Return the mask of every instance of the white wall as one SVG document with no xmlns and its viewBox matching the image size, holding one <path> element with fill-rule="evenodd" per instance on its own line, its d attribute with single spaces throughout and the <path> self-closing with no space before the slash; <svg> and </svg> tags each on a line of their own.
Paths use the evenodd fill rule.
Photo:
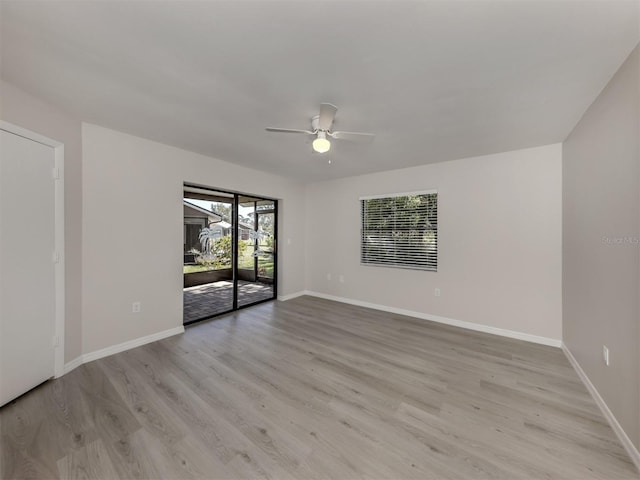
<svg viewBox="0 0 640 480">
<path fill-rule="evenodd" d="M 317 183 L 307 186 L 307 236 L 307 290 L 324 294 L 504 329 L 559 340 L 562 334 L 561 305 L 561 144 L 547 146 Z M 439 195 L 439 272 L 430 272 L 363 266 L 359 264 L 360 196 L 415 191 L 437 188 Z M 441 288 L 441 297 L 434 297 L 435 287 Z M 344 275 L 344 283 L 339 283 L 339 275 Z"/>
<path fill-rule="evenodd" d="M 0 81 L 0 98 L 1 102 L 0 117 L 1 119 L 63 143 L 65 154 L 64 182 L 65 186 L 65 305 L 66 309 L 65 322 L 65 362 L 71 361 L 80 355 L 81 351 L 81 225 L 82 203 L 81 173 L 82 163 L 81 121 L 57 108 L 21 90 L 8 82 Z"/>
<path fill-rule="evenodd" d="M 184 182 L 191 182 L 227 190 L 245 192 L 280 199 L 279 250 L 279 296 L 299 291 L 304 286 L 304 224 L 305 208 L 304 187 L 296 182 L 90 124 L 82 123 L 83 158 L 83 254 L 82 343 L 84 354 L 182 325 L 182 259 L 183 240 L 182 195 Z M 142 302 L 142 311 L 136 315 L 130 311 L 133 301 Z"/>
<path fill-rule="evenodd" d="M 181 190 L 183 181 L 274 197 L 281 200 L 279 296 L 307 290 L 557 339 L 561 338 L 560 305 L 560 147 L 556 145 L 313 184 L 305 188 L 296 182 L 85 123 L 80 136 L 80 122 L 5 82 L 2 86 L 2 118 L 65 143 L 67 155 L 66 175 L 67 197 L 67 341 L 65 360 L 181 325 L 182 312 L 181 278 Z M 440 190 L 440 270 L 436 273 L 359 266 L 359 195 L 408 191 L 431 188 Z M 131 314 L 131 302 L 138 300 L 144 305 L 141 314 Z M 433 297 L 433 288 L 441 287 L 442 297 Z M 336 281 L 339 274 L 346 276 L 344 285 Z M 333 281 L 325 280 L 330 271 Z"/>
<path fill-rule="evenodd" d="M 640 46 L 636 48 L 591 106 L 566 140 L 563 147 L 563 270 L 564 342 L 569 349 L 635 446 L 640 450 L 640 272 Z M 602 358 L 602 345 L 608 346 L 610 353 L 610 366 L 606 366 Z"/>
</svg>

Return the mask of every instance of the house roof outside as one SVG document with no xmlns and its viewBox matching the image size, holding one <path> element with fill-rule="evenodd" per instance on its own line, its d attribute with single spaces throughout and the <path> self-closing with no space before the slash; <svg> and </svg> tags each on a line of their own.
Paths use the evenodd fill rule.
<svg viewBox="0 0 640 480">
<path fill-rule="evenodd" d="M 222 218 L 224 218 L 222 215 L 211 210 L 208 210 L 183 199 L 183 205 L 199 213 L 208 215 L 212 220 L 209 221 L 209 223 L 214 223 L 214 225 L 225 229 L 229 229 L 233 226 Z M 254 227 L 244 222 L 240 221 L 238 224 L 240 228 L 249 231 L 253 231 Z"/>
<path fill-rule="evenodd" d="M 183 199 L 183 205 L 199 213 L 206 215 L 211 219 L 208 223 L 217 223 L 222 221 L 222 216 L 210 210 L 205 209 L 187 201 Z"/>
</svg>

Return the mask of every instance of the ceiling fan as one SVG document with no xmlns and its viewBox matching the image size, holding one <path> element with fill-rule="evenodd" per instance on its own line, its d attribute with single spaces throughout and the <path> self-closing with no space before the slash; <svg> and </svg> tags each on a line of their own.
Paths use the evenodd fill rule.
<svg viewBox="0 0 640 480">
<path fill-rule="evenodd" d="M 266 127 L 266 130 L 270 132 L 283 133 L 300 133 L 315 136 L 312 145 L 313 151 L 320 153 L 324 153 L 330 150 L 331 144 L 329 138 L 334 139 L 364 142 L 372 141 L 375 135 L 370 133 L 351 132 L 333 131 L 332 128 L 337 110 L 337 107 L 329 103 L 320 103 L 320 113 L 311 118 L 311 130 Z"/>
</svg>

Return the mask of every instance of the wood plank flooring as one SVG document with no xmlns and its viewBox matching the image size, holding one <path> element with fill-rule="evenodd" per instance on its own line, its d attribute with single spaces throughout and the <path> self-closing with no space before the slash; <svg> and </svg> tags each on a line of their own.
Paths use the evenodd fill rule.
<svg viewBox="0 0 640 480">
<path fill-rule="evenodd" d="M 263 304 L 187 328 L 184 334 L 86 364 L 59 379 L 48 382 L 0 409 L 0 472 L 3 479 L 23 478 L 310 479 L 635 479 L 639 474 L 560 350 L 310 297 L 302 297 L 289 301 Z"/>
</svg>

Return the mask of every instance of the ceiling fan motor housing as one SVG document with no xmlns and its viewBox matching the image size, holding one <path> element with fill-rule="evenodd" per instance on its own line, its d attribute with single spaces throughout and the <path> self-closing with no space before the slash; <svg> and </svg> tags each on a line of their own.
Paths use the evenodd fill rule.
<svg viewBox="0 0 640 480">
<path fill-rule="evenodd" d="M 314 132 L 319 130 L 319 115 L 316 115 L 312 117 L 311 122 L 312 131 L 314 131 Z"/>
</svg>

